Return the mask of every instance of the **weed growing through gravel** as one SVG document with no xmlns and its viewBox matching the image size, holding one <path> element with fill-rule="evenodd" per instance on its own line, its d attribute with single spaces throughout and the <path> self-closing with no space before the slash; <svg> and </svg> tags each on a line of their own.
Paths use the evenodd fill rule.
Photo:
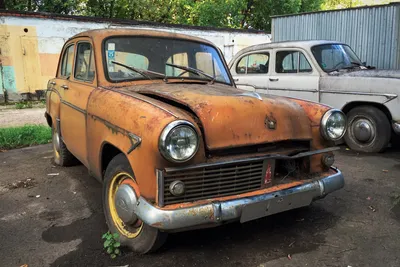
<svg viewBox="0 0 400 267">
<path fill-rule="evenodd" d="M 48 126 L 40 125 L 27 125 L 19 127 L 0 128 L 0 150 L 5 150 L 35 145 L 44 144 L 51 142 L 52 135 L 51 134 L 51 130 Z"/>
</svg>

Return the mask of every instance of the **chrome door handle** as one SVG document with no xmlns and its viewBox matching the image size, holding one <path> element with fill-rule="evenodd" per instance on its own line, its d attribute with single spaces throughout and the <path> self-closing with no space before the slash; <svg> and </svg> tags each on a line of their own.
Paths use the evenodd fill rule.
<svg viewBox="0 0 400 267">
<path fill-rule="evenodd" d="M 279 78 L 269 78 L 270 81 L 273 82 L 279 81 Z"/>
<path fill-rule="evenodd" d="M 239 81 L 238 77 L 237 79 L 233 79 L 235 83 L 236 82 Z"/>
<path fill-rule="evenodd" d="M 53 81 L 49 83 L 52 85 L 56 85 L 56 82 Z"/>
<path fill-rule="evenodd" d="M 66 85 L 62 85 L 61 88 L 66 89 L 68 89 L 68 86 Z"/>
</svg>

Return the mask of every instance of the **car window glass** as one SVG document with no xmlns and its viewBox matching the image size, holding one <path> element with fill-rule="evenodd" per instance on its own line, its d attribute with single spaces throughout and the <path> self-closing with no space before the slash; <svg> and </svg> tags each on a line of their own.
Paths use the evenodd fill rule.
<svg viewBox="0 0 400 267">
<path fill-rule="evenodd" d="M 258 54 L 253 54 L 249 55 L 248 63 L 247 68 L 247 73 L 268 73 L 269 53 L 262 53 Z"/>
<path fill-rule="evenodd" d="M 179 54 L 174 54 L 174 55 L 168 58 L 167 63 L 183 66 L 187 67 L 188 66 L 189 66 L 187 53 L 177 53 Z M 176 76 L 180 74 L 184 72 L 184 70 L 177 68 L 172 67 L 170 66 L 166 66 L 165 72 L 167 76 Z M 189 72 L 185 72 L 187 73 L 182 74 L 181 77 L 187 77 L 189 76 Z"/>
<path fill-rule="evenodd" d="M 75 66 L 74 77 L 79 80 L 89 81 L 93 81 L 94 77 L 94 69 L 95 71 L 94 62 L 94 55 L 93 55 L 90 43 L 79 43 L 77 47 L 77 51 L 76 62 Z"/>
<path fill-rule="evenodd" d="M 275 68 L 277 73 L 292 73 L 307 72 L 311 72 L 312 70 L 311 66 L 304 55 L 304 54 L 298 51 L 280 51 L 276 53 L 276 64 Z"/>
<path fill-rule="evenodd" d="M 215 82 L 231 84 L 231 80 L 221 55 L 216 48 L 211 45 L 186 40 L 137 36 L 138 37 L 116 37 L 108 38 L 103 45 L 104 53 L 104 60 L 107 65 L 106 72 L 106 78 L 112 82 L 129 81 L 150 79 L 162 79 L 165 74 L 169 78 L 178 78 L 189 77 L 190 79 L 206 81 L 210 79 L 205 75 L 197 75 L 193 73 L 182 70 L 179 65 L 196 69 L 200 67 L 207 75 L 216 76 Z M 144 70 L 144 76 L 129 70 L 130 67 Z M 128 54 L 133 55 L 135 58 L 127 58 Z M 179 66 L 172 67 L 167 65 L 167 63 Z"/>
<path fill-rule="evenodd" d="M 246 57 L 241 58 L 238 63 L 236 67 L 236 73 L 239 74 L 245 74 L 246 72 L 246 68 L 247 64 L 248 56 L 244 56 Z"/>
<path fill-rule="evenodd" d="M 312 68 L 310 64 L 306 58 L 303 53 L 300 53 L 299 58 L 299 72 L 312 72 Z"/>
<path fill-rule="evenodd" d="M 66 77 L 70 77 L 70 76 L 72 72 L 73 61 L 74 49 L 74 45 L 70 45 L 65 51 L 63 57 L 61 68 L 61 76 Z"/>
<path fill-rule="evenodd" d="M 211 53 L 205 52 L 197 52 L 196 55 L 196 68 L 203 71 L 203 72 L 213 74 L 211 75 L 217 77 L 221 77 L 221 70 L 219 66 L 216 62 Z"/>
<path fill-rule="evenodd" d="M 140 78 L 142 77 L 142 75 L 121 65 L 115 64 L 112 62 L 117 62 L 124 65 L 138 69 L 144 70 L 148 70 L 149 66 L 149 61 L 147 57 L 141 54 L 127 51 L 122 51 L 116 50 L 116 44 L 112 42 L 106 44 L 106 49 L 107 47 L 106 53 L 107 67 L 108 73 L 112 79 L 119 80 L 121 79 Z"/>
</svg>

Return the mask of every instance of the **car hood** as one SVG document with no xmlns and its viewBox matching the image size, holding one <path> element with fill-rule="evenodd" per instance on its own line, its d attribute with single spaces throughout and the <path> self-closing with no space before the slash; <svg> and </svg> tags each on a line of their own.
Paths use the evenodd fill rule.
<svg viewBox="0 0 400 267">
<path fill-rule="evenodd" d="M 391 78 L 400 79 L 400 70 L 357 70 L 359 71 L 341 72 L 338 74 L 336 74 L 336 76 L 353 77 L 368 77 L 387 78 Z"/>
<path fill-rule="evenodd" d="M 252 92 L 245 91 L 221 84 L 195 84 L 163 83 L 156 84 L 137 85 L 121 89 L 127 93 L 137 93 L 162 101 L 166 108 L 172 106 L 186 110 L 197 117 L 199 126 L 203 133 L 206 145 L 209 150 L 244 146 L 288 140 L 310 140 L 312 137 L 310 120 L 300 105 L 290 99 L 267 95 L 261 96 Z"/>
</svg>

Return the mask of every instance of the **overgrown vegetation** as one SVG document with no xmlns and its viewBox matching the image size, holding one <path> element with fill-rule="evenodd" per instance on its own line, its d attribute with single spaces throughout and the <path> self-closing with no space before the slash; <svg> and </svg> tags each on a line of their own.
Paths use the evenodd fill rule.
<svg viewBox="0 0 400 267">
<path fill-rule="evenodd" d="M 345 8 L 354 7 L 362 5 L 381 4 L 392 2 L 397 0 L 45 0 L 41 1 L 25 0 L 0 0 L 0 9 L 5 9 L 27 11 L 38 11 L 65 14 L 92 16 L 108 18 L 117 18 L 143 20 L 165 23 L 174 23 L 191 25 L 224 27 L 239 28 L 251 28 L 268 31 L 271 31 L 271 16 L 330 9 Z"/>
<path fill-rule="evenodd" d="M 104 239 L 105 240 L 103 245 L 105 250 L 109 254 L 112 259 L 117 258 L 115 257 L 121 254 L 120 248 L 119 250 L 120 245 L 119 240 L 119 234 L 117 233 L 111 234 L 113 233 L 108 232 L 104 234 L 103 233 L 102 239 Z"/>
<path fill-rule="evenodd" d="M 48 126 L 40 125 L 26 125 L 20 127 L 0 128 L 0 150 L 5 150 L 24 147 L 41 144 L 46 144 L 50 142 L 52 138 L 51 134 L 51 130 Z"/>
<path fill-rule="evenodd" d="M 33 106 L 32 102 L 17 102 L 19 103 L 15 103 L 15 108 L 18 109 L 22 109 L 33 108 Z"/>
</svg>

